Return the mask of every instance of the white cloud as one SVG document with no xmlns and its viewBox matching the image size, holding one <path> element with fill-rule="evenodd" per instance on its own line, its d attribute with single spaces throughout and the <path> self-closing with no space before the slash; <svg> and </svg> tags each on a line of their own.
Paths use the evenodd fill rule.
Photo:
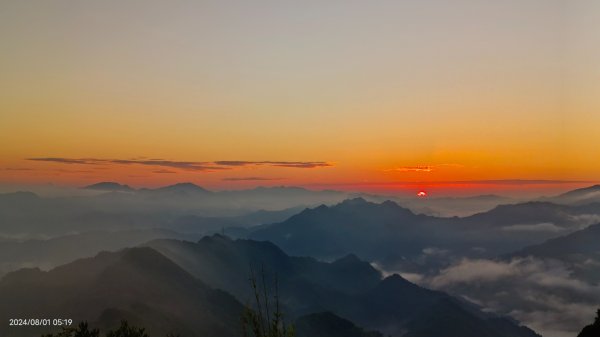
<svg viewBox="0 0 600 337">
<path fill-rule="evenodd" d="M 380 272 L 383 278 L 396 274 L 413 283 L 419 284 L 420 283 L 424 280 L 424 275 L 418 273 L 404 272 L 400 270 L 387 270 L 385 269 L 377 263 L 372 261 L 371 266 Z"/>
<path fill-rule="evenodd" d="M 537 224 L 518 224 L 502 227 L 502 230 L 506 231 L 519 232 L 557 232 L 565 230 L 565 229 L 558 226 L 552 223 L 539 223 Z"/>
<path fill-rule="evenodd" d="M 545 260 L 530 257 L 526 258 L 516 258 L 509 261 L 478 259 L 464 259 L 442 270 L 435 276 L 421 279 L 420 284 L 464 297 L 488 310 L 509 315 L 547 337 L 557 337 L 576 336 L 583 326 L 593 321 L 593 317 L 600 301 L 600 287 L 575 278 L 567 264 L 556 260 Z"/>
<path fill-rule="evenodd" d="M 444 256 L 448 254 L 449 252 L 449 250 L 439 248 L 435 247 L 429 247 L 422 250 L 422 251 L 425 255 L 434 256 Z"/>
<path fill-rule="evenodd" d="M 580 329 L 584 326 L 592 322 L 594 314 L 597 309 L 597 305 L 581 303 L 570 303 L 560 299 L 552 298 L 552 295 L 539 294 L 537 301 L 544 303 L 552 308 L 548 310 L 535 310 L 531 311 L 521 310 L 512 310 L 509 315 L 522 322 L 524 322 L 531 328 L 546 337 L 571 337 L 576 336 Z"/>
<path fill-rule="evenodd" d="M 409 281 L 417 284 L 421 282 L 422 281 L 424 277 L 422 274 L 414 273 L 399 273 L 400 276 Z"/>
<path fill-rule="evenodd" d="M 432 278 L 429 282 L 434 288 L 440 288 L 455 283 L 466 283 L 482 281 L 492 281 L 514 275 L 517 270 L 513 262 L 509 263 L 497 262 L 489 260 L 479 260 L 463 259 L 457 264 L 442 270 L 438 275 Z"/>
<path fill-rule="evenodd" d="M 591 225 L 595 224 L 600 223 L 600 215 L 596 214 L 583 214 L 579 215 L 576 215 L 570 216 L 571 220 L 578 223 L 578 228 L 582 229 Z"/>
</svg>

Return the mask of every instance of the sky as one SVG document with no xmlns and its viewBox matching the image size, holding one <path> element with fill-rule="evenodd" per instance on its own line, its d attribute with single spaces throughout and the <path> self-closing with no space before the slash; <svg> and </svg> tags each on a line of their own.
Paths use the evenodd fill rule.
<svg viewBox="0 0 600 337">
<path fill-rule="evenodd" d="M 36 1 L 0 1 L 0 183 L 11 185 L 55 184 L 75 187 L 107 179 L 139 187 L 189 181 L 214 189 L 234 189 L 265 185 L 284 185 L 397 193 L 426 189 L 452 194 L 526 190 L 552 191 L 588 185 L 600 181 L 600 143 L 596 133 L 600 120 L 600 4 L 593 0 L 489 0 L 273 1 Z"/>
</svg>

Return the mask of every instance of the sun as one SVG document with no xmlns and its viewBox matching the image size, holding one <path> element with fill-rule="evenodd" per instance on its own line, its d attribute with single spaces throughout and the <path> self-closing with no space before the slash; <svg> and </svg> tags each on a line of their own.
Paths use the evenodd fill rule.
<svg viewBox="0 0 600 337">
<path fill-rule="evenodd" d="M 416 194 L 417 196 L 418 197 L 423 198 L 427 196 L 427 192 L 425 191 L 420 191 Z"/>
</svg>

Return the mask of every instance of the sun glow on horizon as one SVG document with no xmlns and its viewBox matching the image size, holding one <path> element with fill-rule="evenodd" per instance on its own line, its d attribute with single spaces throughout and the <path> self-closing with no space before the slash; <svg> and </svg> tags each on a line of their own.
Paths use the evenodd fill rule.
<svg viewBox="0 0 600 337">
<path fill-rule="evenodd" d="M 218 1 L 186 2 L 180 6 L 149 0 L 140 6 L 112 0 L 71 5 L 67 0 L 56 0 L 71 9 L 65 12 L 52 5 L 34 6 L 18 1 L 0 3 L 0 12 L 7 14 L 0 24 L 6 52 L 0 57 L 4 72 L 0 82 L 0 145 L 0 174 L 0 183 L 84 185 L 99 181 L 113 181 L 140 186 L 157 186 L 189 180 L 214 189 L 243 188 L 264 185 L 318 186 L 392 193 L 396 191 L 412 196 L 419 187 L 436 196 L 467 191 L 555 190 L 600 180 L 600 160 L 595 129 L 599 123 L 596 67 L 600 51 L 597 17 L 574 21 L 577 13 L 599 13 L 597 4 L 571 6 L 573 17 L 563 16 L 564 4 L 537 0 L 531 3 L 515 0 L 499 2 L 441 2 L 435 7 L 423 2 L 331 2 L 322 8 L 298 2 L 269 1 L 268 11 L 238 0 L 229 5 Z"/>
</svg>

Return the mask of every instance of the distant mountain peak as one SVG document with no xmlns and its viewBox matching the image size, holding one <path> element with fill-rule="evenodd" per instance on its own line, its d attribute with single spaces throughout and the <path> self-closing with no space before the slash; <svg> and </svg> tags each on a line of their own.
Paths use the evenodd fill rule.
<svg viewBox="0 0 600 337">
<path fill-rule="evenodd" d="M 592 192 L 600 192 L 600 184 L 595 184 L 597 185 L 594 185 L 569 191 L 560 195 L 560 197 L 576 196 L 582 194 L 586 194 Z"/>
<path fill-rule="evenodd" d="M 178 183 L 171 185 L 170 185 L 156 189 L 158 191 L 184 192 L 193 192 L 191 193 L 197 192 L 206 193 L 210 192 L 202 187 L 190 182 L 181 182 L 183 183 Z"/>
<path fill-rule="evenodd" d="M 498 205 L 492 209 L 492 210 L 480 213 L 478 214 L 483 214 L 491 212 L 505 211 L 509 211 L 519 209 L 524 209 L 528 210 L 533 208 L 534 209 L 540 209 L 557 208 L 562 206 L 551 202 L 545 201 L 528 201 L 523 203 L 515 204 L 504 204 Z"/>
<path fill-rule="evenodd" d="M 380 204 L 382 206 L 390 208 L 402 209 L 408 211 L 412 213 L 410 210 L 401 206 L 397 203 L 393 201 L 389 200 L 387 200 Z"/>
<path fill-rule="evenodd" d="M 379 289 L 385 289 L 388 291 L 394 292 L 399 289 L 410 289 L 414 290 L 419 289 L 423 291 L 431 291 L 424 288 L 422 288 L 418 285 L 407 280 L 400 275 L 395 273 L 383 279 L 379 285 Z"/>
<path fill-rule="evenodd" d="M 361 197 L 351 199 L 347 199 L 331 208 L 335 210 L 336 209 L 340 209 L 349 210 L 352 212 L 362 212 L 368 210 L 374 212 L 388 211 L 395 214 L 400 214 L 404 216 L 414 216 L 415 214 L 410 210 L 401 206 L 395 202 L 390 200 L 387 200 L 381 203 L 372 202 L 365 199 Z"/>
<path fill-rule="evenodd" d="M 220 234 L 212 234 L 214 235 L 209 235 L 202 237 L 199 241 L 199 243 L 206 243 L 225 242 L 233 242 L 233 240 L 228 236 Z"/>
<path fill-rule="evenodd" d="M 120 184 L 116 182 L 100 182 L 94 184 L 83 187 L 83 189 L 92 190 L 104 191 L 123 192 L 130 192 L 135 190 L 129 186 L 124 184 Z"/>
<path fill-rule="evenodd" d="M 344 200 L 340 205 L 350 205 L 348 206 L 362 205 L 369 204 L 369 202 L 363 198 L 361 197 L 354 197 L 356 198 L 348 199 Z"/>
<path fill-rule="evenodd" d="M 170 185 L 165 188 L 169 188 L 188 189 L 199 189 L 203 190 L 205 189 L 193 183 L 189 182 L 181 182 L 183 183 L 178 183 L 171 185 Z"/>
<path fill-rule="evenodd" d="M 394 283 L 400 283 L 413 284 L 401 276 L 398 274 L 394 273 L 383 280 L 382 282 L 387 283 L 393 284 Z"/>
<path fill-rule="evenodd" d="M 335 264 L 339 264 L 356 263 L 360 263 L 365 261 L 361 261 L 359 257 L 352 253 L 350 253 L 338 259 L 333 262 Z"/>
<path fill-rule="evenodd" d="M 0 199 L 12 199 L 16 201 L 17 202 L 24 202 L 37 200 L 41 199 L 38 195 L 32 192 L 24 191 L 16 191 L 18 192 L 2 193 L 0 195 Z"/>
</svg>

